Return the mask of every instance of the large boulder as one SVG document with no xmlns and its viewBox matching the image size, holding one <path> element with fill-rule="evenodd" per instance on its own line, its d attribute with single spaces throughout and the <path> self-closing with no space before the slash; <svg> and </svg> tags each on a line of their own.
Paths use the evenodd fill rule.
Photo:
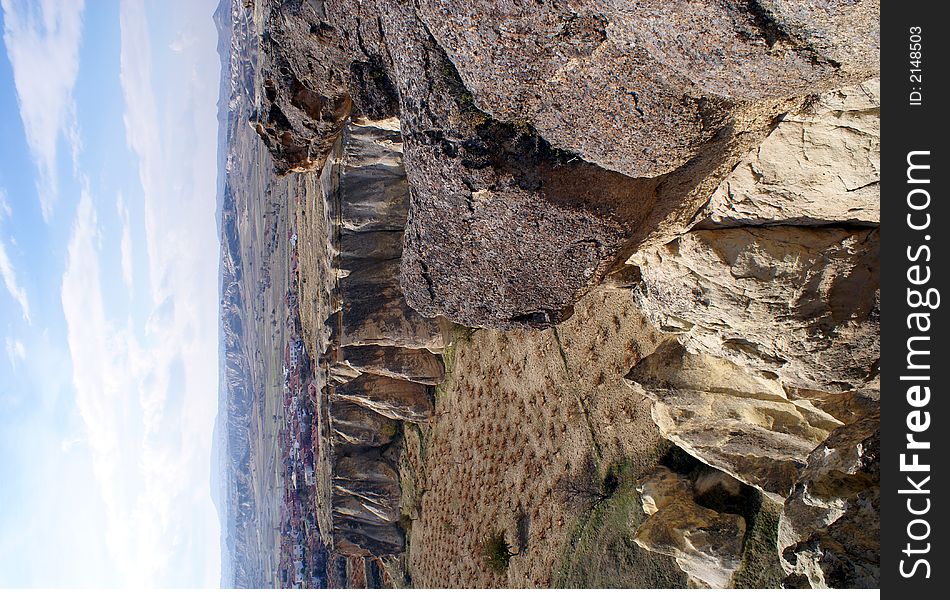
<svg viewBox="0 0 950 600">
<path fill-rule="evenodd" d="M 671 556 L 685 573 L 704 587 L 725 588 L 740 565 L 745 531 L 745 519 L 740 515 L 715 511 L 697 504 L 694 498 L 693 485 L 689 479 L 664 467 L 660 467 L 640 480 L 637 489 L 640 494 L 644 513 L 648 516 L 636 530 L 634 541 L 640 546 L 648 550 Z"/>
<path fill-rule="evenodd" d="M 731 168 L 773 128 L 781 115 L 802 106 L 804 95 L 864 79 L 877 73 L 877 2 L 825 1 L 819 12 L 792 0 L 768 4 L 721 0 L 628 3 L 608 0 L 565 2 L 420 2 L 332 0 L 315 4 L 296 0 L 272 9 L 265 38 L 267 53 L 290 55 L 273 61 L 278 76 L 265 77 L 260 103 L 259 129 L 281 170 L 317 168 L 339 138 L 346 118 L 398 116 L 405 149 L 406 174 L 411 195 L 401 281 L 409 306 L 430 317 L 441 315 L 468 326 L 545 327 L 569 317 L 574 303 L 638 247 L 666 242 L 684 231 Z M 297 104 L 301 86 L 319 100 Z"/>
<path fill-rule="evenodd" d="M 408 303 L 424 315 L 442 315 L 463 325 L 499 328 L 546 327 L 570 317 L 574 303 L 637 246 L 680 233 L 736 160 L 771 129 L 775 116 L 800 103 L 783 98 L 726 106 L 714 98 L 702 104 L 711 115 L 698 121 L 705 151 L 661 176 L 631 176 L 549 141 L 530 119 L 513 123 L 497 118 L 473 98 L 446 49 L 435 42 L 410 8 L 392 5 L 386 37 L 400 41 L 393 55 L 395 79 L 401 83 L 401 114 L 407 176 L 413 192 L 403 254 L 402 284 Z M 613 127 L 590 133 L 613 144 L 623 128 Z M 656 119 L 675 119 L 681 114 L 674 108 Z"/>
<path fill-rule="evenodd" d="M 716 190 L 706 208 L 701 226 L 712 227 L 770 224 L 821 225 L 832 223 L 871 225 L 880 223 L 880 81 L 875 79 L 820 95 L 802 111 L 786 115 L 765 140 L 742 160 Z"/>
<path fill-rule="evenodd" d="M 655 177 L 678 169 L 702 151 L 723 125 L 729 125 L 737 103 L 802 95 L 837 84 L 849 76 L 875 74 L 879 63 L 878 1 L 828 0 L 818 10 L 801 1 L 774 2 L 769 6 L 737 0 L 651 0 L 635 3 L 607 0 L 572 2 L 423 0 L 418 3 L 417 15 L 454 64 L 477 106 L 500 121 L 531 123 L 548 142 L 601 166 L 634 177 Z"/>
<path fill-rule="evenodd" d="M 817 228 L 774 226 L 692 231 L 664 246 L 639 253 L 633 260 L 639 266 L 641 281 L 635 289 L 634 298 L 652 321 L 665 331 L 677 333 L 682 344 L 694 352 L 719 356 L 791 386 L 832 391 L 844 391 L 862 387 L 875 373 L 880 352 L 879 229 Z"/>
<path fill-rule="evenodd" d="M 790 397 L 779 381 L 764 377 L 720 357 L 690 352 L 675 340 L 661 346 L 632 369 L 626 377 L 636 390 L 653 400 L 651 414 L 662 435 L 699 460 L 757 488 L 778 503 L 783 503 L 792 490 L 810 454 L 842 422 L 805 399 Z"/>
</svg>

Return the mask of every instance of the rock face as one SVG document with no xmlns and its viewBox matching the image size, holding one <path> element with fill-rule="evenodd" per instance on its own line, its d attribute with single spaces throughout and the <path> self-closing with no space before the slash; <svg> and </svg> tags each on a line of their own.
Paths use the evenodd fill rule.
<svg viewBox="0 0 950 600">
<path fill-rule="evenodd" d="M 659 466 L 656 471 L 640 480 L 638 487 L 644 511 L 649 516 L 636 531 L 634 541 L 645 549 L 671 556 L 689 577 L 706 587 L 719 588 L 727 587 L 733 574 L 740 565 L 745 531 L 745 522 L 742 516 L 716 511 L 699 505 L 695 502 L 693 484 L 688 478 Z M 729 488 L 738 490 L 738 482 L 725 484 Z"/>
<path fill-rule="evenodd" d="M 870 406 L 865 416 L 834 431 L 827 440 L 812 452 L 796 486 L 785 504 L 779 531 L 779 547 L 788 576 L 786 580 L 786 587 L 839 588 L 873 588 L 879 584 L 880 570 L 880 414 L 875 400 L 867 399 Z"/>
<path fill-rule="evenodd" d="M 428 388 L 442 379 L 440 315 L 463 325 L 495 328 L 548 327 L 570 317 L 575 301 L 612 272 L 652 322 L 675 337 L 631 370 L 630 384 L 653 400 L 652 415 L 663 434 L 696 458 L 786 504 L 782 541 L 790 585 L 859 585 L 874 578 L 871 537 L 853 530 L 874 511 L 874 418 L 866 410 L 879 356 L 879 104 L 877 88 L 879 3 L 875 0 L 647 0 L 633 4 L 614 0 L 531 1 L 270 0 L 254 127 L 272 152 L 278 171 L 318 170 L 330 220 L 331 280 L 322 363 L 327 375 L 321 437 L 328 442 L 323 530 L 347 553 L 391 554 L 403 543 L 396 521 L 398 477 L 392 467 L 400 421 L 426 421 L 433 410 Z M 638 544 L 670 555 L 703 586 L 726 586 L 738 564 L 744 521 L 696 503 L 696 490 L 722 481 L 690 481 L 662 471 L 641 486 L 650 516 L 637 533 Z"/>
<path fill-rule="evenodd" d="M 336 552 L 352 556 L 386 556 L 403 551 L 406 540 L 399 524 L 399 475 L 395 467 L 400 449 L 399 429 L 401 421 L 426 422 L 433 414 L 430 388 L 444 379 L 444 366 L 438 352 L 443 347 L 440 322 L 419 315 L 406 304 L 399 289 L 399 260 L 402 248 L 402 231 L 408 206 L 408 189 L 402 168 L 400 139 L 392 121 L 346 123 L 321 174 L 322 203 L 329 222 L 330 239 L 311 242 L 327 244 L 329 289 L 325 302 L 328 308 L 324 330 L 311 333 L 320 349 L 320 364 L 327 370 L 326 385 L 317 394 L 320 411 L 320 459 L 318 489 L 318 520 L 326 541 Z"/>
<path fill-rule="evenodd" d="M 797 387 L 838 390 L 857 388 L 872 376 L 879 354 L 879 234 L 877 229 L 813 228 L 775 226 L 693 231 L 658 249 L 643 252 L 637 257 L 642 279 L 634 294 L 638 303 L 665 331 L 682 332 L 681 341 L 689 350 L 720 356 Z"/>
<path fill-rule="evenodd" d="M 467 326 L 542 327 L 567 319 L 576 300 L 640 246 L 664 242 L 682 233 L 735 163 L 771 131 L 780 115 L 800 106 L 804 95 L 866 78 L 877 72 L 877 2 L 826 1 L 818 10 L 799 2 L 748 3 L 730 0 L 625 3 L 602 0 L 570 2 L 403 2 L 388 0 L 304 2 L 299 0 L 272 5 L 264 45 L 267 49 L 257 126 L 281 170 L 318 168 L 338 140 L 347 117 L 399 117 L 411 200 L 402 258 L 402 285 L 408 304 L 426 316 L 442 315 Z M 855 13 L 863 22 L 853 27 Z"/>
<path fill-rule="evenodd" d="M 758 148 L 749 154 L 715 191 L 693 230 L 660 247 L 641 250 L 629 260 L 639 279 L 633 288 L 636 301 L 662 329 L 679 334 L 679 341 L 691 351 L 722 357 L 790 387 L 831 391 L 860 389 L 874 375 L 879 354 L 879 209 L 878 205 L 879 113 L 878 81 L 872 81 L 821 96 L 809 110 L 786 118 Z"/>
<path fill-rule="evenodd" d="M 803 112 L 786 115 L 760 146 L 748 154 L 717 189 L 710 200 L 703 225 L 709 227 L 761 225 L 765 223 L 795 225 L 822 225 L 832 223 L 871 225 L 880 223 L 880 83 L 876 79 L 821 95 Z"/>
<path fill-rule="evenodd" d="M 435 386 L 444 379 L 445 371 L 442 361 L 438 356 L 425 349 L 412 349 L 400 347 L 363 345 L 364 346 L 347 346 L 342 349 L 342 361 L 355 370 L 364 373 Z"/>
<path fill-rule="evenodd" d="M 633 290 L 633 298 L 654 323 L 675 337 L 636 365 L 628 376 L 635 389 L 653 399 L 652 415 L 664 436 L 695 457 L 755 487 L 784 506 L 779 541 L 788 587 L 875 587 L 879 577 L 879 427 L 877 368 L 880 353 L 879 296 L 879 99 L 876 79 L 822 95 L 800 112 L 786 116 L 761 145 L 741 160 L 694 219 L 692 229 L 662 246 L 640 249 L 614 282 Z"/>
<path fill-rule="evenodd" d="M 845 73 L 874 73 L 878 59 L 874 16 L 878 3 L 869 1 L 859 7 L 868 14 L 866 28 L 853 30 L 850 2 L 827 2 L 822 10 L 808 9 L 805 2 L 776 2 L 772 6 L 743 2 L 645 1 L 633 7 L 621 1 L 551 2 L 419 1 L 418 15 L 455 66 L 478 106 L 500 121 L 532 123 L 544 139 L 588 161 L 632 177 L 655 177 L 672 171 L 696 156 L 717 132 L 730 121 L 736 103 L 800 95 L 840 82 Z M 832 40 L 848 29 L 848 46 L 860 47 L 862 53 L 846 52 Z M 820 22 L 809 17 L 822 13 Z"/>
<path fill-rule="evenodd" d="M 329 411 L 332 422 L 332 431 L 335 437 L 334 441 L 335 445 L 346 445 L 354 447 L 380 447 L 389 444 L 399 429 L 395 421 L 373 410 L 352 402 L 344 400 L 332 399 Z"/>
<path fill-rule="evenodd" d="M 261 40 L 262 60 L 257 112 L 252 118 L 252 124 L 272 154 L 278 173 L 320 169 L 343 130 L 345 122 L 352 112 L 378 120 L 395 114 L 395 93 L 376 53 L 354 55 L 341 49 L 335 39 L 340 32 L 326 21 L 327 12 L 334 9 L 333 2 L 312 2 L 305 0 L 272 2 Z M 358 27 L 352 33 L 362 33 Z"/>
<path fill-rule="evenodd" d="M 398 474 L 385 458 L 369 453 L 356 456 L 344 456 L 336 459 L 332 477 L 332 499 L 333 547 L 340 553 L 355 556 L 383 556 L 398 553 L 404 548 L 405 541 L 404 534 L 398 526 L 399 513 L 399 497 Z"/>
<path fill-rule="evenodd" d="M 409 421 L 426 421 L 433 415 L 432 399 L 426 386 L 408 381 L 370 374 L 363 374 L 346 384 L 336 386 L 335 391 L 337 397 L 351 401 L 393 419 Z"/>
<path fill-rule="evenodd" d="M 758 489 L 780 503 L 789 495 L 810 452 L 842 422 L 808 402 L 789 396 L 779 382 L 759 376 L 725 359 L 708 355 L 691 353 L 676 341 L 665 344 L 638 364 L 628 376 L 637 390 L 654 399 L 652 415 L 662 434 L 698 459 Z"/>
</svg>

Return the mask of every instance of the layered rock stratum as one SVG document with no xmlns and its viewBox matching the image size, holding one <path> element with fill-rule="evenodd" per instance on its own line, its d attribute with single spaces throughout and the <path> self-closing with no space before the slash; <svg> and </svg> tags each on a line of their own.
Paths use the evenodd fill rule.
<svg viewBox="0 0 950 600">
<path fill-rule="evenodd" d="M 409 197 L 402 162 L 402 145 L 395 120 L 347 122 L 321 170 L 319 195 L 315 195 L 310 217 L 325 218 L 323 239 L 303 239 L 300 243 L 310 248 L 302 255 L 303 272 L 319 274 L 320 282 L 301 297 L 301 317 L 312 335 L 306 336 L 321 369 L 323 386 L 317 393 L 319 449 L 317 513 L 320 530 L 329 548 L 351 556 L 389 556 L 405 550 L 404 532 L 399 524 L 401 492 L 398 472 L 399 430 L 403 422 L 427 422 L 434 413 L 432 386 L 442 382 L 445 372 L 439 352 L 444 348 L 441 321 L 424 317 L 407 305 L 399 287 L 399 264 Z"/>
</svg>

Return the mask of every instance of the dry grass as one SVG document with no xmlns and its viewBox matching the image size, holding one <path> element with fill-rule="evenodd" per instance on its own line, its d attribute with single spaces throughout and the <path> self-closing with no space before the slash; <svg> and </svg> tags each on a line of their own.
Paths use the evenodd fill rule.
<svg viewBox="0 0 950 600">
<path fill-rule="evenodd" d="M 404 504 L 410 536 L 408 570 L 415 587 L 546 587 L 575 581 L 563 578 L 565 552 L 577 546 L 576 532 L 600 511 L 608 510 L 611 524 L 621 523 L 621 534 L 631 538 L 629 515 L 639 514 L 639 504 L 624 496 L 637 476 L 656 464 L 665 445 L 649 415 L 649 402 L 632 392 L 621 379 L 639 359 L 652 351 L 663 338 L 632 307 L 628 291 L 602 288 L 582 299 L 573 318 L 555 330 L 522 332 L 458 331 L 453 348 L 446 355 L 449 376 L 437 394 L 437 419 L 432 425 L 407 428 L 403 470 Z M 615 487 L 610 499 L 595 510 L 563 493 L 566 481 L 606 477 L 609 465 L 623 463 L 625 483 Z M 481 543 L 496 530 L 503 530 L 516 553 L 506 571 L 494 572 L 481 557 Z M 610 559 L 610 540 L 594 534 L 581 550 Z M 648 586 L 658 578 L 633 575 L 615 584 Z M 600 566 L 577 564 L 575 572 Z"/>
</svg>

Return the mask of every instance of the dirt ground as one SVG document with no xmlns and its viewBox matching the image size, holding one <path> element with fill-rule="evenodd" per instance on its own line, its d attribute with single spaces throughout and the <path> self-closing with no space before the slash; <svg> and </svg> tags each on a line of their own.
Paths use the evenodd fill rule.
<svg viewBox="0 0 950 600">
<path fill-rule="evenodd" d="M 446 358 L 448 377 L 437 393 L 436 420 L 430 425 L 406 427 L 402 478 L 409 547 L 406 566 L 412 587 L 537 587 L 566 586 L 681 587 L 686 582 L 670 559 L 643 551 L 631 539 L 642 515 L 635 489 L 635 479 L 655 466 L 669 446 L 660 436 L 649 414 L 649 403 L 623 383 L 624 374 L 665 339 L 633 308 L 629 290 L 601 287 L 581 300 L 571 320 L 549 331 L 509 332 L 457 330 Z M 506 571 L 492 571 L 481 554 L 486 536 L 501 529 L 514 554 Z M 602 498 L 605 481 L 612 481 L 610 498 Z"/>
</svg>

